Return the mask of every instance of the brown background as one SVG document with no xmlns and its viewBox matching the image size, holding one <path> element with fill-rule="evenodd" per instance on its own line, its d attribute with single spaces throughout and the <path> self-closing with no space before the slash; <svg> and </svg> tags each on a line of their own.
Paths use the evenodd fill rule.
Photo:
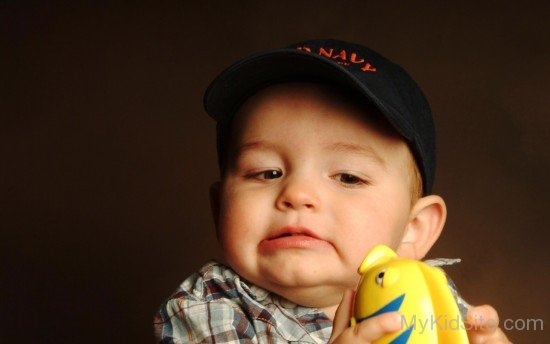
<svg viewBox="0 0 550 344">
<path fill-rule="evenodd" d="M 158 306 L 185 277 L 210 258 L 219 256 L 208 206 L 208 187 L 217 177 L 213 122 L 202 110 L 202 94 L 209 81 L 231 62 L 249 53 L 313 37 L 332 37 L 364 43 L 404 66 L 425 90 L 434 111 L 438 134 L 439 160 L 435 191 L 447 199 L 449 214 L 446 230 L 430 256 L 463 257 L 463 263 L 449 269 L 466 299 L 475 304 L 494 304 L 503 319 L 549 318 L 548 240 L 550 203 L 549 154 L 549 7 L 546 2 L 478 1 L 263 1 L 112 3 L 1 1 L 0 6 L 1 47 L 0 62 L 0 143 L 1 230 L 0 249 L 0 342 L 152 342 L 152 317 Z M 514 342 L 543 343 L 544 331 L 508 331 Z"/>
</svg>

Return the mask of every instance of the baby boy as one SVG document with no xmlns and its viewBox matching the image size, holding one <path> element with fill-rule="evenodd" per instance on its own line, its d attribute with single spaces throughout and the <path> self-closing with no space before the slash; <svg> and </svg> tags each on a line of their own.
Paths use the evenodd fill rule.
<svg viewBox="0 0 550 344">
<path fill-rule="evenodd" d="M 418 86 L 403 69 L 366 47 L 335 40 L 310 40 L 279 49 L 255 54 L 232 65 L 213 81 L 205 95 L 205 109 L 217 122 L 217 144 L 221 181 L 214 183 L 210 191 L 212 210 L 218 238 L 224 253 L 224 264 L 212 261 L 186 280 L 161 309 L 154 322 L 158 339 L 164 343 L 289 343 L 370 343 L 383 335 L 401 329 L 401 316 L 395 312 L 383 313 L 349 328 L 353 291 L 359 280 L 357 269 L 367 252 L 377 244 L 386 244 L 403 257 L 422 259 L 437 239 L 445 223 L 446 207 L 442 198 L 431 193 L 435 171 L 435 133 L 430 108 Z M 497 326 L 498 316 L 490 305 L 470 308 L 468 319 L 484 319 L 468 326 L 470 342 L 475 343 L 508 343 L 507 339 Z"/>
</svg>

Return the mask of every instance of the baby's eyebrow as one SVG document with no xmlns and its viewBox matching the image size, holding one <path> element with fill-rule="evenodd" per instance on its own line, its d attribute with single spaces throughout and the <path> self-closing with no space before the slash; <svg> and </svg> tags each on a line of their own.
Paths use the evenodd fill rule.
<svg viewBox="0 0 550 344">
<path fill-rule="evenodd" d="M 369 146 L 359 145 L 354 143 L 342 142 L 337 142 L 335 143 L 329 144 L 325 146 L 325 149 L 335 152 L 349 152 L 354 154 L 358 154 L 374 160 L 383 166 L 385 165 L 385 161 L 374 149 Z"/>
<path fill-rule="evenodd" d="M 333 152 L 346 152 L 363 156 L 375 161 L 385 167 L 385 161 L 374 149 L 369 146 L 359 145 L 354 143 L 344 142 L 335 142 L 324 146 L 324 149 Z M 249 141 L 251 142 L 246 142 L 236 147 L 235 154 L 237 157 L 241 155 L 245 152 L 252 149 L 271 150 L 275 151 L 279 148 L 277 144 L 267 141 Z"/>
<path fill-rule="evenodd" d="M 271 150 L 275 151 L 278 148 L 276 144 L 268 141 L 250 141 L 242 144 L 236 147 L 235 148 L 234 153 L 236 157 L 237 157 L 241 155 L 245 152 L 249 150 L 257 149 L 266 150 Z"/>
</svg>

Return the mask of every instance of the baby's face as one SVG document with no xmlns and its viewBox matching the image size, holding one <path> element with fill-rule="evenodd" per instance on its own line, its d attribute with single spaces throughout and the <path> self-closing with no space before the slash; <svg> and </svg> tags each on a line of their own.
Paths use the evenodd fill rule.
<svg viewBox="0 0 550 344">
<path fill-rule="evenodd" d="M 233 132 L 233 154 L 221 185 L 219 217 L 217 221 L 220 239 L 228 264 L 245 279 L 294 301 L 303 301 L 303 291 L 316 291 L 322 288 L 341 291 L 343 287 L 354 287 L 358 281 L 357 268 L 368 251 L 377 244 L 385 244 L 397 250 L 410 216 L 411 156 L 405 143 L 394 133 L 375 121 L 364 119 L 372 115 L 323 86 L 303 83 L 274 85 L 252 96 L 241 108 L 235 118 L 237 130 Z"/>
</svg>

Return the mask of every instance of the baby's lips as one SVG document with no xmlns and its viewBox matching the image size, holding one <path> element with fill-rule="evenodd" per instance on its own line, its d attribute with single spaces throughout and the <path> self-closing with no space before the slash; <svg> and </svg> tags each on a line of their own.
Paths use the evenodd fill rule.
<svg viewBox="0 0 550 344">
<path fill-rule="evenodd" d="M 269 235 L 267 239 L 270 240 L 280 237 L 284 236 L 301 235 L 308 236 L 316 239 L 323 240 L 325 240 L 320 237 L 313 231 L 306 227 L 298 226 L 286 226 L 277 230 Z"/>
<path fill-rule="evenodd" d="M 293 226 L 285 226 L 271 233 L 263 240 L 259 244 L 260 249 L 265 252 L 286 252 L 287 249 L 311 250 L 316 251 L 321 250 L 325 250 L 331 247 L 334 247 L 332 243 L 319 237 L 316 233 L 305 227 Z"/>
</svg>

